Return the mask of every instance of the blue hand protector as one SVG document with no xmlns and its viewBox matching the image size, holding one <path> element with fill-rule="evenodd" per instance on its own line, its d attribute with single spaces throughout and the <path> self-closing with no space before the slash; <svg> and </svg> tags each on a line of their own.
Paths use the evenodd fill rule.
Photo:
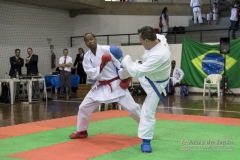
<svg viewBox="0 0 240 160">
<path fill-rule="evenodd" d="M 121 50 L 121 49 L 116 46 L 110 46 L 110 51 L 114 57 L 120 61 L 121 62 L 123 58 L 123 54 Z"/>
</svg>

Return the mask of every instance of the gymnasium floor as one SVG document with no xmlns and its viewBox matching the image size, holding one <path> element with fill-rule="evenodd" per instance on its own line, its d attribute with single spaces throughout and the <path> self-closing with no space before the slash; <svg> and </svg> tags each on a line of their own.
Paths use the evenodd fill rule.
<svg viewBox="0 0 240 160">
<path fill-rule="evenodd" d="M 31 104 L 22 104 L 20 101 L 13 105 L 5 104 L 0 104 L 0 160 L 18 160 L 22 159 L 33 160 L 84 160 L 88 159 L 107 160 L 115 160 L 122 159 L 133 160 L 150 159 L 157 160 L 161 159 L 165 160 L 208 160 L 213 159 L 230 160 L 235 160 L 240 159 L 240 140 L 239 136 L 240 130 L 240 96 L 226 96 L 218 101 L 215 96 L 209 99 L 203 100 L 202 95 L 190 95 L 185 97 L 173 96 L 167 96 L 168 107 L 164 107 L 159 103 L 156 116 L 157 120 L 154 139 L 152 142 L 153 150 L 152 154 L 145 154 L 140 151 L 141 140 L 137 136 L 137 124 L 128 115 L 128 113 L 122 110 L 95 111 L 92 116 L 89 128 L 89 138 L 82 140 L 72 140 L 68 138 L 68 135 L 76 130 L 76 116 L 80 102 L 78 98 L 73 98 L 70 100 L 60 99 L 56 96 L 52 95 L 53 100 L 46 102 L 35 102 Z M 134 99 L 141 104 L 145 97 L 143 96 L 135 96 Z"/>
</svg>

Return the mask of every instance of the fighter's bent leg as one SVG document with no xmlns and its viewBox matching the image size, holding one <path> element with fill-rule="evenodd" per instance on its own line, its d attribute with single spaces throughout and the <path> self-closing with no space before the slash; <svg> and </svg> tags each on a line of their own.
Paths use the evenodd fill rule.
<svg viewBox="0 0 240 160">
<path fill-rule="evenodd" d="M 90 118 L 90 117 L 93 112 L 100 104 L 100 102 L 96 102 L 94 101 L 90 98 L 86 96 L 83 101 L 79 107 L 78 115 L 77 120 L 77 132 L 71 134 L 70 137 L 72 139 L 82 138 L 86 138 L 88 136 L 87 129 L 89 124 Z"/>
</svg>

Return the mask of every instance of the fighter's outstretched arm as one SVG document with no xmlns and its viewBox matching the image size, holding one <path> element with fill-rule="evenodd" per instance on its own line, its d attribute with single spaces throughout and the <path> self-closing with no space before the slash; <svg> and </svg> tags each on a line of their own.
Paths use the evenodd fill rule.
<svg viewBox="0 0 240 160">
<path fill-rule="evenodd" d="M 122 89 L 126 89 L 130 86 L 131 78 L 131 77 L 127 70 L 125 70 L 121 65 L 121 69 L 118 72 L 118 74 L 121 80 L 120 85 L 120 86 Z M 111 53 L 117 60 L 121 62 L 124 57 L 123 58 L 123 54 L 120 48 L 116 46 L 110 46 L 110 51 Z"/>
</svg>

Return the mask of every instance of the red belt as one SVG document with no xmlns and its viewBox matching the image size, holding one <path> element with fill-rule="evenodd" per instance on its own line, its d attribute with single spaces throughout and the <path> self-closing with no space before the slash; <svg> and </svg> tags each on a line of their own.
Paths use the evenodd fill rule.
<svg viewBox="0 0 240 160">
<path fill-rule="evenodd" d="M 112 82 L 120 78 L 118 77 L 116 77 L 110 80 L 99 81 L 100 84 L 96 87 L 98 87 L 104 85 L 109 85 L 109 86 L 111 90 L 112 93 L 112 89 L 111 82 Z"/>
</svg>

